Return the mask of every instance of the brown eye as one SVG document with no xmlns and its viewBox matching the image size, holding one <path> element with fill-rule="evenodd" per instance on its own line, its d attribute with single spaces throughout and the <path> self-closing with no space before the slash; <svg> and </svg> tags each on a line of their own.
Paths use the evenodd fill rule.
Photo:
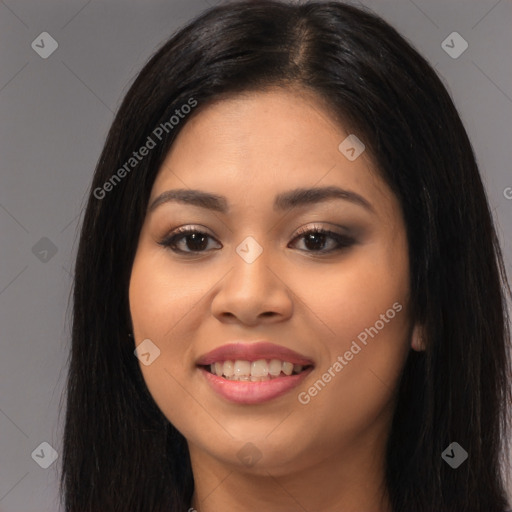
<svg viewBox="0 0 512 512">
<path fill-rule="evenodd" d="M 172 250 L 178 253 L 196 253 L 205 252 L 205 250 L 208 246 L 208 239 L 214 239 L 208 234 L 191 227 L 184 227 L 186 228 L 181 228 L 172 233 L 159 243 L 159 244 Z M 184 247 L 190 250 L 184 250 L 183 247 Z"/>
<path fill-rule="evenodd" d="M 355 240 L 352 238 L 329 230 L 325 230 L 321 228 L 315 227 L 314 228 L 301 230 L 298 235 L 293 241 L 303 239 L 307 252 L 326 253 L 337 251 L 355 244 Z M 329 249 L 324 249 L 324 247 L 329 239 L 332 247 Z"/>
</svg>

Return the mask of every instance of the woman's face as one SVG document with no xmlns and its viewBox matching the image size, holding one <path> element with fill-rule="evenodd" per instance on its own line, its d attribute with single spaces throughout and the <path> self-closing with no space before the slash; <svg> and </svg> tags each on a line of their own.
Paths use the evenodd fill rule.
<svg viewBox="0 0 512 512">
<path fill-rule="evenodd" d="M 187 438 L 193 461 L 200 458 L 257 472 L 270 471 L 275 475 L 317 464 L 332 457 L 351 456 L 371 450 L 377 458 L 388 434 L 397 380 L 411 346 L 412 327 L 408 315 L 409 269 L 405 228 L 398 201 L 378 175 L 369 155 L 351 138 L 339 147 L 350 133 L 334 121 L 318 99 L 303 92 L 277 89 L 241 95 L 212 104 L 186 122 L 155 180 L 132 271 L 129 294 L 136 346 L 144 341 L 140 366 L 149 390 L 164 415 Z M 190 191 L 216 196 L 198 203 Z M 184 233 L 171 240 L 180 228 L 191 228 L 196 234 Z M 171 191 L 182 191 L 181 200 L 172 200 Z M 314 227 L 334 234 L 310 233 Z M 319 191 L 292 195 L 298 189 Z"/>
</svg>

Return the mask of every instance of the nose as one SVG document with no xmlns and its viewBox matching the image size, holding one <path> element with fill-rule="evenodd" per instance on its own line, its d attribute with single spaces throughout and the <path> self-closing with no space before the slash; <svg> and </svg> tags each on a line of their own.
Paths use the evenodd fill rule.
<svg viewBox="0 0 512 512">
<path fill-rule="evenodd" d="M 233 251 L 231 269 L 220 282 L 218 291 L 212 300 L 211 309 L 213 315 L 222 322 L 241 323 L 250 326 L 254 326 L 260 323 L 272 323 L 281 322 L 291 317 L 293 309 L 293 295 L 286 281 L 286 276 L 276 265 L 272 265 L 272 255 L 264 249 L 260 256 L 252 262 L 245 261 L 237 252 Z"/>
</svg>

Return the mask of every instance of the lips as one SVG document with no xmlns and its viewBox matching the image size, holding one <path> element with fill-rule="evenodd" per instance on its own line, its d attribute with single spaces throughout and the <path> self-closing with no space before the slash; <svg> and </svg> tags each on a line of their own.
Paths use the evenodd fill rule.
<svg viewBox="0 0 512 512">
<path fill-rule="evenodd" d="M 314 368 L 313 360 L 288 348 L 267 342 L 262 341 L 249 343 L 245 342 L 236 342 L 224 345 L 215 349 L 200 357 L 196 362 L 202 374 L 213 391 L 228 401 L 240 404 L 256 404 L 268 401 L 284 395 L 300 384 Z M 275 366 L 279 366 L 279 361 L 284 361 L 282 367 L 283 371 L 278 375 L 265 373 Z M 251 377 L 244 375 L 236 376 L 237 368 L 246 373 L 251 362 L 253 367 Z M 230 368 L 234 367 L 234 371 L 215 372 L 215 368 Z M 259 377 L 254 377 L 255 367 L 259 376 L 262 371 L 266 375 Z M 272 363 L 268 367 L 266 362 Z"/>
</svg>

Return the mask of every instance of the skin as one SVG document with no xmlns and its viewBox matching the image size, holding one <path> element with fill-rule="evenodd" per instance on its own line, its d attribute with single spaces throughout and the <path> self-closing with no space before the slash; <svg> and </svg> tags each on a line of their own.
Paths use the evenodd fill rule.
<svg viewBox="0 0 512 512">
<path fill-rule="evenodd" d="M 376 512 L 391 511 L 384 483 L 384 450 L 390 427 L 398 379 L 410 349 L 421 350 L 418 327 L 411 324 L 408 312 L 409 266 L 405 228 L 399 202 L 378 174 L 368 152 L 350 162 L 337 148 L 350 132 L 334 120 L 322 100 L 309 91 L 277 88 L 241 94 L 207 105 L 187 120 L 155 179 L 149 204 L 164 191 L 180 188 L 197 189 L 225 196 L 231 210 L 227 214 L 169 201 L 148 212 L 140 236 L 130 282 L 129 298 L 136 345 L 148 337 L 160 350 L 160 356 L 147 366 L 139 364 L 149 390 L 165 416 L 187 438 L 195 482 L 193 507 L 199 511 L 242 510 Z M 261 405 L 232 404 L 214 392 L 195 363 L 198 357 L 233 340 L 255 341 L 265 339 L 303 354 L 315 361 L 315 369 L 298 388 Z M 297 207 L 285 212 L 273 211 L 274 195 L 294 188 L 333 185 L 359 193 L 372 205 L 373 212 L 351 202 L 339 199 Z M 309 389 L 348 349 L 361 332 L 375 324 L 397 302 L 404 308 L 377 333 L 329 383 L 306 404 L 299 403 L 298 394 Z M 297 237 L 298 229 L 315 225 L 354 237 L 353 245 L 320 256 L 318 250 L 337 247 L 335 240 L 320 237 L 317 246 Z M 177 246 L 189 254 L 178 254 L 159 244 L 170 233 L 190 224 L 210 236 L 204 246 L 182 237 Z M 234 250 L 249 235 L 264 249 L 261 255 L 250 265 Z M 237 453 L 249 441 L 260 458 L 248 467 Z"/>
</svg>

